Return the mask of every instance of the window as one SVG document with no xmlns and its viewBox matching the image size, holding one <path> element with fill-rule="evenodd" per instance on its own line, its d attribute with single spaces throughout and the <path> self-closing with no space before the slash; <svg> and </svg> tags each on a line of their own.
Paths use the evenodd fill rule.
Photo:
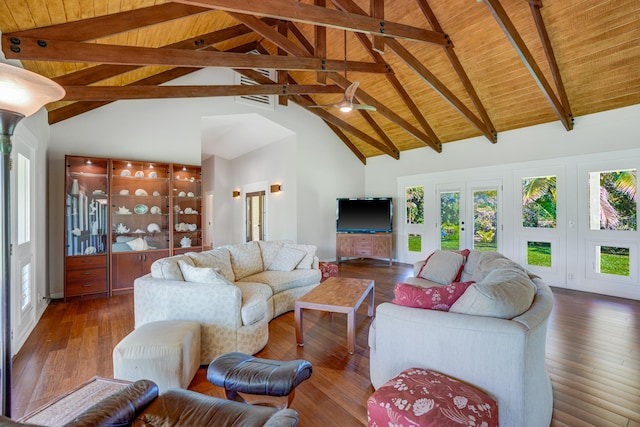
<svg viewBox="0 0 640 427">
<path fill-rule="evenodd" d="M 424 188 L 420 185 L 415 187 L 407 187 L 405 199 L 406 201 L 406 218 L 407 224 L 424 224 Z"/>
<path fill-rule="evenodd" d="M 31 213 L 30 201 L 31 197 L 30 172 L 30 160 L 18 152 L 17 161 L 18 161 L 17 174 L 17 238 L 18 244 L 23 244 L 30 241 Z"/>
<path fill-rule="evenodd" d="M 547 242 L 527 241 L 527 264 L 531 266 L 548 267 L 552 267 L 551 243 Z"/>
<path fill-rule="evenodd" d="M 32 297 L 31 294 L 31 264 L 26 264 L 22 266 L 21 271 L 20 281 L 21 287 L 21 310 L 25 310 L 31 302 Z"/>
<path fill-rule="evenodd" d="M 628 170 L 589 172 L 589 222 L 591 230 L 637 230 L 637 190 L 636 169 Z"/>
<path fill-rule="evenodd" d="M 545 176 L 543 177 L 528 177 L 522 179 L 522 221 L 523 227 L 550 228 L 556 228 L 556 176 Z"/>
<path fill-rule="evenodd" d="M 422 252 L 422 235 L 420 234 L 409 234 L 408 237 L 408 250 L 411 252 Z"/>
<path fill-rule="evenodd" d="M 595 265 L 596 273 L 624 276 L 628 277 L 630 274 L 630 264 L 629 247 L 597 246 L 596 247 L 596 261 Z"/>
</svg>

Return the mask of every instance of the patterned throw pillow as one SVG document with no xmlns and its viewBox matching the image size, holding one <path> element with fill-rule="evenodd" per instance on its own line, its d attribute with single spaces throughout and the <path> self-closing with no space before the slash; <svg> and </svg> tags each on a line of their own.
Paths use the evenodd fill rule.
<svg viewBox="0 0 640 427">
<path fill-rule="evenodd" d="M 450 307 L 462 296 L 469 286 L 473 284 L 473 280 L 468 282 L 454 282 L 445 286 L 437 286 L 425 288 L 403 283 L 397 283 L 394 288 L 394 298 L 391 303 L 403 306 L 444 311 L 449 311 Z"/>
<path fill-rule="evenodd" d="M 278 271 L 289 272 L 293 270 L 307 254 L 305 251 L 288 247 L 282 247 L 278 252 L 276 256 L 266 270 L 274 271 Z"/>
<path fill-rule="evenodd" d="M 285 244 L 285 247 L 293 248 L 307 252 L 305 256 L 299 263 L 296 267 L 298 269 L 311 269 L 313 264 L 315 253 L 317 248 L 315 245 L 293 244 Z"/>
<path fill-rule="evenodd" d="M 460 280 L 464 266 L 465 260 L 469 250 L 461 251 L 448 251 L 436 250 L 427 258 L 417 277 L 445 285 Z"/>
<path fill-rule="evenodd" d="M 183 260 L 179 260 L 178 263 L 185 281 L 188 282 L 209 283 L 217 285 L 234 285 L 224 278 L 215 268 L 205 267 L 201 268 L 192 266 Z"/>
</svg>

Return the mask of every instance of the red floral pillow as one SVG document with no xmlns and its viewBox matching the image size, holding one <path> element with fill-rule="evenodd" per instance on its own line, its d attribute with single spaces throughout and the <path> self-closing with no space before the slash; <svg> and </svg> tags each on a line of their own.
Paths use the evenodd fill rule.
<svg viewBox="0 0 640 427">
<path fill-rule="evenodd" d="M 454 282 L 445 286 L 437 286 L 425 288 L 405 283 L 397 283 L 394 288 L 394 298 L 391 303 L 403 306 L 436 310 L 443 311 L 449 311 L 450 308 L 466 290 L 469 286 L 476 282 L 471 281 L 467 282 Z"/>
</svg>

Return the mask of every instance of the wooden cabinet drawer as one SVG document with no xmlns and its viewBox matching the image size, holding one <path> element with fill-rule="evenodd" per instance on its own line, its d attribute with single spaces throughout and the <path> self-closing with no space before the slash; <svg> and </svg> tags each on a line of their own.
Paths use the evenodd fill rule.
<svg viewBox="0 0 640 427">
<path fill-rule="evenodd" d="M 106 280 L 107 276 L 107 270 L 103 267 L 104 268 L 92 269 L 84 269 L 71 271 L 67 271 L 66 278 L 67 286 L 71 283 L 87 281 Z"/>
<path fill-rule="evenodd" d="M 357 256 L 371 256 L 372 253 L 370 248 L 356 248 L 354 251 L 354 255 Z"/>
<path fill-rule="evenodd" d="M 84 281 L 77 281 L 71 282 L 67 281 L 66 286 L 66 297 L 81 295 L 85 294 L 103 292 L 107 292 L 107 282 L 106 277 L 101 279 L 97 278 L 92 278 L 88 280 Z"/>
<path fill-rule="evenodd" d="M 107 266 L 107 255 L 102 255 L 100 256 L 86 256 L 70 257 L 66 258 L 66 265 L 67 271 L 79 269 L 88 269 Z"/>
<path fill-rule="evenodd" d="M 369 236 L 354 236 L 353 239 L 354 244 L 357 245 L 363 244 L 370 245 L 371 243 L 371 237 Z"/>
</svg>

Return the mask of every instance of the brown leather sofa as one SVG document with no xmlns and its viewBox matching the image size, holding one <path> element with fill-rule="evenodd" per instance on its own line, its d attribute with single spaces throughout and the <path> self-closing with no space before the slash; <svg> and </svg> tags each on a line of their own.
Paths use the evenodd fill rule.
<svg viewBox="0 0 640 427">
<path fill-rule="evenodd" d="M 295 427 L 298 423 L 298 413 L 291 409 L 278 410 L 274 408 L 246 404 L 222 399 L 182 389 L 171 389 L 159 396 L 157 384 L 147 380 L 140 380 L 123 388 L 89 408 L 74 419 L 60 427 L 114 427 L 118 426 L 147 427 L 221 427 L 225 426 L 242 427 Z M 35 425 L 16 422 L 4 417 L 0 417 L 0 427 L 30 426 L 35 427 Z"/>
</svg>

